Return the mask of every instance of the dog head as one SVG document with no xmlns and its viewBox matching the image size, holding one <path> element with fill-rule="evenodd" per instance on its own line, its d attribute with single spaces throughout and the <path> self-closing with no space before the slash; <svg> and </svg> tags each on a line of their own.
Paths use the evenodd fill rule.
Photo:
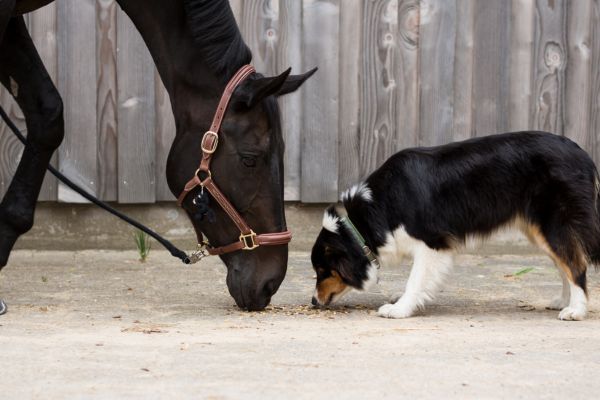
<svg viewBox="0 0 600 400">
<path fill-rule="evenodd" d="M 365 290 L 377 281 L 377 267 L 370 262 L 363 250 L 350 231 L 341 221 L 346 210 L 336 210 L 335 206 L 331 206 L 324 212 L 323 227 L 312 249 L 311 260 L 317 276 L 316 290 L 312 300 L 313 305 L 328 305 L 338 300 L 352 289 Z"/>
</svg>

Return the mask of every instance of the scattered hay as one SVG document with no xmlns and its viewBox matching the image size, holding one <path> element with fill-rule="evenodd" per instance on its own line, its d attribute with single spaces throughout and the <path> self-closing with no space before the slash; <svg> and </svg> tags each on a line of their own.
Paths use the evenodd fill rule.
<svg viewBox="0 0 600 400">
<path fill-rule="evenodd" d="M 332 319 L 336 317 L 334 316 L 349 314 L 353 311 L 363 310 L 365 311 L 370 309 L 368 307 L 359 305 L 346 306 L 332 307 L 334 308 L 324 307 L 317 307 L 310 305 L 270 305 L 263 311 L 256 313 L 259 315 L 275 314 L 289 316 L 296 316 L 301 315 L 311 317 L 329 318 Z"/>
</svg>

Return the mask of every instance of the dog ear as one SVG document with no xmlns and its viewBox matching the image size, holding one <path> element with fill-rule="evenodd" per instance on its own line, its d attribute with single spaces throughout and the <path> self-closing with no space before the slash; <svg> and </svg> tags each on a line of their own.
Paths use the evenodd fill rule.
<svg viewBox="0 0 600 400">
<path fill-rule="evenodd" d="M 347 254 L 343 254 L 342 256 L 337 259 L 337 271 L 338 273 L 345 283 L 353 287 L 360 287 L 361 283 L 360 279 L 357 279 L 354 269 L 352 261 L 347 257 Z"/>
</svg>

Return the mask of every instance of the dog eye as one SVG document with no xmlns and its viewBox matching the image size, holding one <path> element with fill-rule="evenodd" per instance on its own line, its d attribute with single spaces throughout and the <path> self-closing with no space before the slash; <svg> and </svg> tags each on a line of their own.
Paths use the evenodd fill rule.
<svg viewBox="0 0 600 400">
<path fill-rule="evenodd" d="M 252 156 L 244 155 L 241 159 L 243 164 L 247 167 L 252 168 L 256 167 L 256 157 Z"/>
</svg>

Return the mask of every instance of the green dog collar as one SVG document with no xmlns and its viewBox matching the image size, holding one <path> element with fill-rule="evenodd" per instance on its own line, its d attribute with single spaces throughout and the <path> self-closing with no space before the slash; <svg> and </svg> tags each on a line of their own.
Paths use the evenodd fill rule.
<svg viewBox="0 0 600 400">
<path fill-rule="evenodd" d="M 352 222 L 348 217 L 342 217 L 340 220 L 341 223 L 348 228 L 354 238 L 362 249 L 365 255 L 368 259 L 370 263 L 374 265 L 379 269 L 380 265 L 378 260 L 372 250 L 368 246 L 364 238 Z"/>
</svg>

